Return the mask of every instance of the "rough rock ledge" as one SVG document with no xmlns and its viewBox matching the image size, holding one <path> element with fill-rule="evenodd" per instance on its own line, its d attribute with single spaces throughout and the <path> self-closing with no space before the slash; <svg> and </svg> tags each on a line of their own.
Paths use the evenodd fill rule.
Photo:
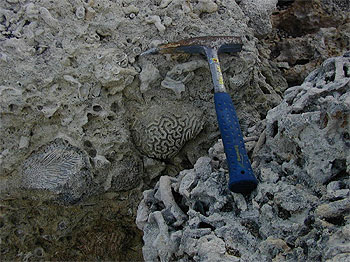
<svg viewBox="0 0 350 262">
<path fill-rule="evenodd" d="M 193 169 L 181 171 L 177 177 L 162 176 L 154 188 L 143 193 L 143 199 L 138 208 L 136 223 L 144 233 L 144 242 L 143 253 L 145 261 L 319 261 L 350 261 L 350 202 L 349 198 L 350 186 L 350 62 L 349 53 L 341 57 L 330 58 L 308 76 L 302 85 L 286 89 L 282 103 L 268 112 L 267 118 L 260 124 L 266 127 L 255 146 L 251 151 L 254 170 L 260 182 L 256 190 L 248 197 L 230 192 L 227 188 L 227 170 L 222 143 L 220 139 L 209 151 L 209 155 L 198 159 Z"/>
</svg>

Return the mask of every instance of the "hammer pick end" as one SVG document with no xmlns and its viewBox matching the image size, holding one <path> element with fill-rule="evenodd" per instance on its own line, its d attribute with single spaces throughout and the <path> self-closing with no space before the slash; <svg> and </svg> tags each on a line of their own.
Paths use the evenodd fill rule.
<svg viewBox="0 0 350 262">
<path fill-rule="evenodd" d="M 152 48 L 140 54 L 140 56 L 150 55 L 151 54 L 158 54 L 159 52 L 159 48 L 155 47 L 157 48 Z"/>
</svg>

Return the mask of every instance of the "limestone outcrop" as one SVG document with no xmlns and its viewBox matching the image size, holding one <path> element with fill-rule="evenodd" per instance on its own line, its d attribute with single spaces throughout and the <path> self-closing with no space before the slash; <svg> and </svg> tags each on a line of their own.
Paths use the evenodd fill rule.
<svg viewBox="0 0 350 262">
<path fill-rule="evenodd" d="M 154 189 L 145 191 L 139 207 L 136 222 L 138 226 L 144 233 L 144 241 L 143 254 L 146 261 L 343 261 L 349 260 L 350 206 L 350 85 L 350 58 L 348 53 L 341 57 L 330 58 L 308 76 L 302 85 L 286 89 L 282 103 L 268 112 L 265 123 L 266 127 L 259 139 L 251 149 L 254 170 L 260 182 L 257 188 L 249 197 L 230 192 L 227 187 L 227 165 L 221 140 L 209 150 L 209 155 L 198 159 L 193 169 L 183 170 L 177 177 L 162 176 Z M 245 141 L 251 141 L 249 133 Z"/>
</svg>

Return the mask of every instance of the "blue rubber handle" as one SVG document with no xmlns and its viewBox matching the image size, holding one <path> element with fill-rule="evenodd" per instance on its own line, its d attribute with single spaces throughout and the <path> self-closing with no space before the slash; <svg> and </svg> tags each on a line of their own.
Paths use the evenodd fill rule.
<svg viewBox="0 0 350 262">
<path fill-rule="evenodd" d="M 244 144 L 243 138 L 236 112 L 230 96 L 227 92 L 214 93 L 215 105 L 218 123 L 223 142 L 229 170 L 229 189 L 234 192 L 239 193 L 248 194 L 256 188 L 258 182 L 254 175 Z"/>
</svg>

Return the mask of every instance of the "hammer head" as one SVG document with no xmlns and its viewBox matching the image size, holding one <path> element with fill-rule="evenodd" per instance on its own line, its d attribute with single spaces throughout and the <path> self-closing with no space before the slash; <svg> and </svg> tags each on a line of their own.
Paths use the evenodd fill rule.
<svg viewBox="0 0 350 262">
<path fill-rule="evenodd" d="M 207 36 L 203 37 L 198 37 L 187 39 L 158 46 L 147 51 L 140 55 L 163 53 L 180 53 L 201 54 L 205 54 L 207 49 L 212 49 L 216 50 L 219 54 L 222 53 L 235 53 L 241 51 L 243 46 L 241 38 L 232 36 Z"/>
</svg>

